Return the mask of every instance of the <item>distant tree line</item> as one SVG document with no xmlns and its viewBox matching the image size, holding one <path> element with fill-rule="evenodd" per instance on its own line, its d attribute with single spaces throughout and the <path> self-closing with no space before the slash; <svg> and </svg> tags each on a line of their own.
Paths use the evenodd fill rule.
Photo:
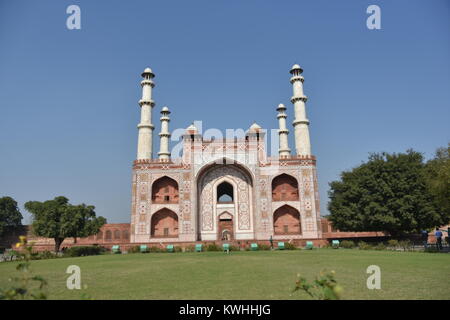
<svg viewBox="0 0 450 320">
<path fill-rule="evenodd" d="M 37 236 L 49 238 L 53 238 L 55 242 L 55 252 L 59 251 L 61 245 L 65 238 L 74 237 L 72 238 L 85 237 L 98 233 L 99 229 L 106 223 L 106 219 L 100 216 L 96 218 L 95 207 L 93 206 L 84 204 L 76 205 L 72 205 L 66 197 L 60 196 L 53 199 L 42 202 L 36 201 L 29 201 L 25 203 L 25 209 L 33 215 L 32 232 Z M 16 228 L 21 226 L 22 215 L 19 210 L 16 201 L 10 197 L 2 197 L 0 200 L 0 237 L 4 236 L 8 228 Z"/>
<path fill-rule="evenodd" d="M 439 148 L 433 159 L 425 162 L 422 154 L 413 150 L 409 150 L 404 153 L 376 153 L 370 154 L 368 161 L 348 171 L 342 172 L 339 180 L 330 183 L 328 208 L 330 212 L 328 218 L 336 229 L 343 231 L 386 231 L 395 236 L 427 230 L 450 223 L 450 142 L 447 148 Z"/>
</svg>

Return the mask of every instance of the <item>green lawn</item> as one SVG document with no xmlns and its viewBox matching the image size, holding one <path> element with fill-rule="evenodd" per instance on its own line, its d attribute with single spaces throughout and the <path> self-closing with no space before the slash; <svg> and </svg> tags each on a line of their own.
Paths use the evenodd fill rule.
<svg viewBox="0 0 450 320">
<path fill-rule="evenodd" d="M 95 299 L 308 299 L 306 295 L 299 292 L 291 295 L 298 272 L 311 280 L 321 269 L 334 270 L 339 284 L 344 288 L 343 299 L 450 299 L 450 254 L 380 251 L 368 251 L 353 249 L 317 249 L 313 250 L 240 252 L 234 252 L 229 255 L 219 252 L 187 253 L 161 253 L 110 255 L 32 261 L 32 268 L 35 273 L 43 276 L 49 283 L 49 299 L 79 299 L 83 291 Z M 78 265 L 81 269 L 82 285 L 88 288 L 80 290 L 66 290 L 66 268 L 70 265 Z M 366 268 L 370 265 L 378 265 L 381 269 L 381 290 L 369 290 L 366 286 L 367 275 Z M 8 286 L 8 277 L 15 275 L 15 262 L 0 263 L 0 287 Z"/>
</svg>

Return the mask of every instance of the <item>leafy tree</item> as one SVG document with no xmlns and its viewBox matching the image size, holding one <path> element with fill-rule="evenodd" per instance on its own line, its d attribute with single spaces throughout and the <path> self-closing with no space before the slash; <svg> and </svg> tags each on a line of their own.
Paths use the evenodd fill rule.
<svg viewBox="0 0 450 320">
<path fill-rule="evenodd" d="M 70 204 L 68 199 L 62 196 L 43 202 L 35 201 L 30 201 L 25 204 L 25 208 L 33 214 L 33 221 L 32 228 L 34 233 L 38 236 L 53 238 L 55 241 L 55 252 L 59 251 L 61 245 L 65 238 L 72 237 L 84 237 L 98 233 L 101 226 L 106 223 L 106 219 L 102 217 L 96 217 L 94 206 L 89 206 L 84 204 L 78 205 L 74 205 Z"/>
<path fill-rule="evenodd" d="M 434 158 L 427 162 L 426 167 L 426 172 L 427 184 L 430 192 L 433 196 L 439 211 L 448 217 L 450 216 L 450 142 L 447 148 L 442 147 L 437 150 Z M 444 222 L 444 224 L 449 223 L 450 218 Z"/>
<path fill-rule="evenodd" d="M 7 196 L 0 198 L 0 236 L 4 236 L 3 235 L 7 227 L 17 227 L 21 225 L 22 215 L 19 210 L 16 201 L 12 198 Z"/>
<path fill-rule="evenodd" d="M 371 154 L 368 161 L 353 169 L 342 173 L 341 180 L 330 182 L 331 191 L 329 191 L 330 201 L 328 205 L 330 213 L 329 219 L 333 223 L 334 227 L 343 231 L 386 231 L 393 235 L 404 233 L 416 232 L 425 228 L 430 228 L 440 224 L 447 219 L 444 215 L 438 212 L 432 196 L 428 190 L 426 182 L 425 167 L 422 154 L 409 149 L 406 153 L 392 154 L 385 153 Z"/>
</svg>

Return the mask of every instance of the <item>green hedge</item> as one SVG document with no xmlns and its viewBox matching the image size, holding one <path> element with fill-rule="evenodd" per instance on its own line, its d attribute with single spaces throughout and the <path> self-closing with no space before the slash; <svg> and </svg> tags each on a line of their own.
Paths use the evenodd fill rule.
<svg viewBox="0 0 450 320">
<path fill-rule="evenodd" d="M 351 249 L 355 247 L 355 242 L 350 240 L 342 240 L 339 245 L 340 247 L 344 248 Z"/>
<path fill-rule="evenodd" d="M 373 246 L 363 241 L 359 241 L 361 242 L 358 242 L 358 245 L 359 249 L 364 250 L 368 250 L 373 249 Z"/>
<path fill-rule="evenodd" d="M 222 248 L 217 245 L 218 244 L 213 243 L 212 244 L 208 244 L 205 248 L 205 251 L 222 251 Z"/>
<path fill-rule="evenodd" d="M 294 244 L 287 242 L 285 242 L 285 250 L 295 250 L 297 249 Z"/>
<path fill-rule="evenodd" d="M 71 247 L 65 250 L 64 255 L 64 256 L 71 257 L 87 256 L 94 255 L 98 255 L 103 253 L 107 250 L 103 247 L 97 246 L 77 246 L 75 247 Z"/>
<path fill-rule="evenodd" d="M 140 253 L 140 246 L 138 245 L 134 245 L 136 246 L 133 246 L 128 249 L 128 253 Z"/>
</svg>

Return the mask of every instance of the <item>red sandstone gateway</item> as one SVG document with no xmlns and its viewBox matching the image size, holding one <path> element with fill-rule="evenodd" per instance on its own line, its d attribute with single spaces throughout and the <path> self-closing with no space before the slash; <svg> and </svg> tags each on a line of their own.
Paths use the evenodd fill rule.
<svg viewBox="0 0 450 320">
<path fill-rule="evenodd" d="M 140 244 L 164 246 L 164 244 L 191 245 L 197 242 L 227 242 L 242 246 L 255 242 L 268 244 L 271 237 L 275 241 L 288 241 L 297 245 L 303 245 L 308 241 L 320 246 L 332 238 L 369 237 L 384 236 L 383 233 L 370 232 L 364 233 L 348 233 L 330 232 L 331 227 L 326 219 L 320 217 L 318 188 L 316 168 L 316 159 L 311 153 L 309 134 L 309 122 L 306 116 L 306 97 L 303 93 L 303 69 L 295 64 L 290 71 L 293 90 L 292 102 L 295 118 L 293 122 L 295 142 L 295 154 L 291 154 L 287 139 L 289 131 L 286 125 L 286 107 L 282 104 L 278 105 L 279 143 L 278 156 L 272 157 L 267 155 L 265 130 L 255 123 L 251 125 L 243 138 L 223 139 L 205 139 L 194 124 L 189 126 L 182 137 L 182 154 L 180 158 L 172 159 L 169 150 L 169 119 L 170 112 L 168 106 L 161 109 L 160 151 L 157 158 L 152 157 L 153 134 L 152 113 L 155 103 L 152 99 L 153 79 L 155 75 L 149 67 L 142 74 L 141 120 L 138 126 L 138 137 L 137 158 L 134 162 L 132 176 L 131 224 L 108 224 L 103 226 L 97 235 L 77 240 L 78 244 L 122 245 L 123 249 Z M 51 239 L 38 239 L 37 249 L 53 245 Z M 75 244 L 75 239 L 65 239 L 63 247 Z"/>
</svg>

